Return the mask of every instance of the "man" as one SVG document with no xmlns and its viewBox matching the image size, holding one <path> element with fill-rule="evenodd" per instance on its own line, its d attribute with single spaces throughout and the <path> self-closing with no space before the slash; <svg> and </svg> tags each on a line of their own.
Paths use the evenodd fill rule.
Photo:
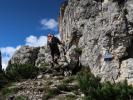
<svg viewBox="0 0 133 100">
<path fill-rule="evenodd" d="M 51 52 L 52 60 L 54 63 L 58 64 L 57 60 L 60 58 L 60 53 L 59 49 L 58 44 L 62 44 L 60 40 L 58 38 L 51 34 L 48 34 L 48 39 L 47 44 L 50 48 Z M 57 58 L 55 60 L 55 56 L 56 54 Z"/>
</svg>

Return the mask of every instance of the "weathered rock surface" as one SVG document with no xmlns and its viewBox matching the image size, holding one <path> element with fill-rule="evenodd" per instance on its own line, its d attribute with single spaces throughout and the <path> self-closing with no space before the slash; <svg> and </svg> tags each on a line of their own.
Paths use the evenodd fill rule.
<svg viewBox="0 0 133 100">
<path fill-rule="evenodd" d="M 69 0 L 67 4 L 66 2 L 62 7 L 60 11 L 59 22 L 59 30 L 61 34 L 61 38 L 65 43 L 66 44 L 68 49 L 75 45 L 80 48 L 82 48 L 82 53 L 80 59 L 82 65 L 86 66 L 90 66 L 90 67 L 92 71 L 95 75 L 101 75 L 102 78 L 104 82 L 104 80 L 116 81 L 121 77 L 125 79 L 124 75 L 121 75 L 122 65 L 124 60 L 128 60 L 129 58 L 133 58 L 133 5 L 133 1 L 131 0 L 123 0 L 120 2 L 112 0 Z M 107 49 L 111 54 L 112 52 L 113 59 L 111 62 L 107 63 L 103 60 L 104 54 Z M 125 65 L 125 69 L 128 69 L 129 65 Z M 126 79 L 130 80 L 131 77 Z M 130 66 L 133 65 L 131 62 Z M 72 30 L 77 30 L 75 31 Z"/>
<path fill-rule="evenodd" d="M 132 58 L 122 61 L 121 65 L 120 74 L 119 80 L 121 81 L 122 80 L 127 79 L 129 84 L 133 84 L 133 58 Z"/>
<path fill-rule="evenodd" d="M 45 46 L 44 47 L 40 47 L 39 51 L 37 55 L 37 60 L 36 58 L 35 64 L 37 67 L 46 66 L 44 65 L 49 64 L 52 59 L 50 54 L 50 50 Z"/>
<path fill-rule="evenodd" d="M 15 54 L 13 56 L 9 62 L 9 64 L 30 64 L 35 65 L 35 62 L 37 58 L 37 53 L 38 55 L 39 48 L 31 47 L 27 46 L 23 46 L 18 50 L 17 50 Z"/>
</svg>

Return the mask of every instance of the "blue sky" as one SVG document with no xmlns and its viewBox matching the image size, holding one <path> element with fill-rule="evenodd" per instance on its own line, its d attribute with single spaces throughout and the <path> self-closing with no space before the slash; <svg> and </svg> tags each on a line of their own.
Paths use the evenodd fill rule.
<svg viewBox="0 0 133 100">
<path fill-rule="evenodd" d="M 58 29 L 57 27 L 58 23 L 58 19 L 60 6 L 61 4 L 64 0 L 0 0 L 0 42 L 0 46 L 2 53 L 2 57 L 3 67 L 4 69 L 7 65 L 7 62 L 18 48 L 23 45 L 36 46 L 41 46 L 45 44 L 46 42 L 46 37 L 47 33 L 51 32 L 55 34 L 58 34 Z"/>
</svg>

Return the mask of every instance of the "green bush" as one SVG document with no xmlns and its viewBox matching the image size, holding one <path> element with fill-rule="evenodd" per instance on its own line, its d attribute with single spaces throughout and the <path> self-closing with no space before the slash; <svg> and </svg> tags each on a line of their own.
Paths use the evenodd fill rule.
<svg viewBox="0 0 133 100">
<path fill-rule="evenodd" d="M 101 87 L 100 80 L 100 78 L 99 77 L 95 77 L 90 71 L 89 69 L 84 69 L 86 70 L 82 70 L 79 74 L 78 72 L 77 78 L 79 85 L 80 88 L 83 93 L 87 96 L 89 96 L 86 98 L 90 98 L 90 100 L 92 99 L 93 100 L 92 98 L 96 98 L 94 97 L 98 98 L 99 93 L 98 92 Z"/>
<path fill-rule="evenodd" d="M 19 91 L 19 88 L 13 87 L 8 87 L 12 84 L 8 84 L 3 88 L 1 90 L 1 95 L 3 96 L 4 100 L 6 100 L 6 97 L 7 99 L 10 95 L 15 94 Z"/>
<path fill-rule="evenodd" d="M 77 48 L 74 49 L 74 51 L 80 55 L 82 54 L 82 49 L 77 47 Z"/>
<path fill-rule="evenodd" d="M 32 65 L 28 64 L 12 64 L 8 66 L 6 70 L 6 75 L 9 79 L 15 81 L 13 80 L 17 81 L 20 81 L 22 79 L 31 79 L 36 77 L 38 73 L 38 68 Z"/>
<path fill-rule="evenodd" d="M 4 85 L 8 83 L 8 81 L 4 71 L 0 71 L 0 91 L 1 89 Z"/>
<path fill-rule="evenodd" d="M 79 86 L 81 90 L 85 95 L 85 99 L 88 100 L 130 100 L 130 97 L 133 96 L 133 87 L 129 85 L 128 86 L 126 79 L 124 82 L 120 82 L 115 84 L 109 83 L 111 82 L 106 82 L 102 83 L 100 82 L 100 78 L 94 76 L 90 71 L 90 70 L 85 69 L 85 70 L 80 72 L 79 74 L 78 72 L 77 78 L 79 85 Z"/>
<path fill-rule="evenodd" d="M 56 87 L 58 88 L 58 89 L 62 91 L 70 91 L 68 88 L 66 83 L 62 83 Z"/>
<path fill-rule="evenodd" d="M 28 97 L 21 95 L 19 96 L 18 96 L 14 99 L 17 100 L 28 100 Z"/>
<path fill-rule="evenodd" d="M 44 95 L 43 96 L 42 100 L 48 100 L 48 99 L 53 97 L 59 94 L 60 94 L 60 90 L 56 88 L 52 88 L 54 89 L 48 89 L 47 93 Z"/>
<path fill-rule="evenodd" d="M 67 96 L 66 94 L 65 100 L 76 100 L 76 96 L 72 94 L 68 94 Z"/>
</svg>

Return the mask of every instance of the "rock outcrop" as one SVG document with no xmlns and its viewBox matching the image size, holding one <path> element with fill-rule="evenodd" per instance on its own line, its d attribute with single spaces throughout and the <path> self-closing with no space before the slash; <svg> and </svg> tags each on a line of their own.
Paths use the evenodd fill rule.
<svg viewBox="0 0 133 100">
<path fill-rule="evenodd" d="M 50 63 L 52 59 L 50 55 L 50 50 L 45 46 L 42 47 L 41 46 L 37 55 L 37 60 L 36 58 L 35 65 L 38 67 L 40 67 Z"/>
<path fill-rule="evenodd" d="M 15 54 L 13 56 L 9 62 L 9 64 L 28 64 L 35 65 L 35 62 L 37 58 L 38 54 L 39 48 L 31 47 L 27 46 L 23 46 L 18 50 L 17 50 Z"/>
<path fill-rule="evenodd" d="M 69 0 L 68 2 L 63 5 L 60 12 L 59 21 L 59 30 L 61 34 L 61 38 L 65 43 L 67 47 L 66 47 L 68 50 L 75 45 L 77 46 L 74 48 L 82 48 L 82 53 L 80 57 L 80 61 L 82 65 L 91 67 L 92 72 L 96 75 L 101 75 L 103 81 L 108 80 L 114 82 L 122 80 L 122 79 L 133 80 L 133 78 L 125 76 L 125 74 L 130 75 L 133 71 L 128 69 L 132 68 L 133 63 L 128 64 L 124 64 L 130 62 L 133 57 L 133 5 L 133 1 L 131 0 Z M 108 62 L 104 61 L 104 55 L 107 50 L 111 55 L 112 53 L 112 61 Z M 123 72 L 123 68 L 129 71 Z"/>
</svg>

